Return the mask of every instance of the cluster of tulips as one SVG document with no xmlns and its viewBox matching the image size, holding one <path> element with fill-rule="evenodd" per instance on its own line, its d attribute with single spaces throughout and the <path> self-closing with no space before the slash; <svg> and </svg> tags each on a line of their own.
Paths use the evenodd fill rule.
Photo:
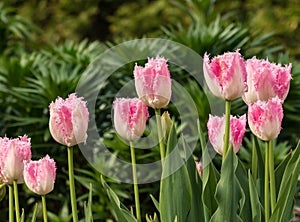
<svg viewBox="0 0 300 222">
<path fill-rule="evenodd" d="M 211 92 L 216 96 L 224 99 L 226 104 L 225 113 L 222 117 L 210 115 L 207 125 L 209 140 L 216 152 L 222 155 L 222 162 L 225 162 L 226 156 L 231 152 L 237 153 L 242 143 L 246 129 L 247 118 L 251 132 L 266 143 L 265 158 L 265 174 L 264 199 L 265 221 L 269 220 L 269 213 L 273 212 L 277 201 L 275 188 L 274 169 L 274 158 L 272 142 L 280 133 L 283 116 L 283 110 L 282 105 L 288 93 L 291 77 L 291 64 L 284 66 L 255 58 L 245 61 L 240 53 L 236 51 L 223 54 L 210 60 L 209 55 L 205 54 L 203 62 L 203 71 L 206 82 Z M 160 109 L 167 106 L 170 102 L 172 89 L 172 82 L 166 59 L 158 56 L 154 58 L 149 58 L 144 67 L 136 65 L 133 71 L 138 98 L 116 98 L 113 103 L 114 115 L 114 127 L 119 136 L 128 141 L 130 145 L 135 200 L 136 220 L 141 221 L 141 215 L 139 197 L 138 179 L 137 175 L 134 142 L 143 135 L 149 116 L 148 107 L 154 108 L 157 122 L 157 132 L 162 165 L 163 169 L 166 157 L 166 149 L 164 140 L 166 124 L 161 117 Z M 9 222 L 14 221 L 14 210 L 16 217 L 16 221 L 21 221 L 18 198 L 17 184 L 25 182 L 29 189 L 42 196 L 44 216 L 44 221 L 47 221 L 46 204 L 45 195 L 53 190 L 56 173 L 55 161 L 48 156 L 36 161 L 31 160 L 31 150 L 30 139 L 24 136 L 14 139 L 0 138 L 0 174 L 1 182 L 9 187 Z M 73 221 L 78 221 L 73 164 L 73 146 L 86 141 L 89 118 L 89 113 L 83 97 L 78 98 L 74 92 L 65 100 L 59 97 L 49 105 L 50 113 L 49 127 L 52 137 L 58 142 L 66 146 L 68 150 L 68 161 L 70 192 Z M 248 113 L 236 118 L 230 115 L 231 101 L 239 97 L 243 98 L 248 107 Z M 197 161 L 196 166 L 202 179 L 205 165 Z M 215 216 L 215 221 L 222 221 L 222 217 Z M 227 170 L 222 167 L 221 172 Z"/>
</svg>

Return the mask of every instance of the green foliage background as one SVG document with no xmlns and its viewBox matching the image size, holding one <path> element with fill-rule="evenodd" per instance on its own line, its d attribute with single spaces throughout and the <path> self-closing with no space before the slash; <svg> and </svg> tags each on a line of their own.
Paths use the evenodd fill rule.
<svg viewBox="0 0 300 222">
<path fill-rule="evenodd" d="M 32 138 L 33 158 L 40 158 L 47 153 L 55 158 L 58 164 L 58 174 L 55 189 L 49 196 L 49 208 L 51 221 L 70 221 L 69 201 L 64 194 L 68 193 L 67 176 L 66 150 L 52 140 L 48 128 L 48 104 L 58 96 L 65 97 L 75 90 L 80 76 L 92 61 L 109 47 L 125 40 L 146 37 L 163 37 L 184 44 L 202 55 L 207 51 L 214 55 L 240 48 L 246 59 L 255 55 L 260 58 L 268 58 L 274 62 L 293 63 L 293 79 L 290 92 L 285 103 L 285 116 L 283 130 L 275 150 L 277 160 L 282 159 L 299 138 L 300 110 L 300 46 L 299 9 L 297 0 L 280 1 L 276 0 L 233 1 L 185 0 L 141 0 L 137 1 L 107 0 L 3 0 L 0 5 L 0 136 L 14 137 L 26 133 Z M 132 76 L 133 64 L 128 64 L 108 79 L 104 89 L 105 97 L 98 97 L 96 114 L 99 133 L 103 138 L 104 143 L 118 156 L 129 158 L 128 148 L 117 138 L 111 127 L 111 105 L 115 94 Z M 107 196 L 101 185 L 100 174 L 87 163 L 78 149 L 75 153 L 75 161 L 79 207 L 82 206 L 88 195 L 89 183 L 93 183 L 93 209 L 95 221 L 108 221 L 113 219 Z M 210 111 L 208 102 L 203 91 L 194 79 L 186 79 L 185 72 L 175 67 L 170 66 L 172 72 L 177 74 L 176 80 L 185 86 L 197 105 L 203 131 Z M 158 197 L 159 182 L 141 186 L 142 214 L 152 214 L 154 206 L 148 192 Z M 116 183 L 106 178 L 106 180 L 127 207 L 133 205 L 133 193 L 130 185 Z M 24 191 L 20 195 L 24 201 L 21 207 L 25 207 L 25 213 L 29 216 L 35 201 L 39 201 L 38 197 L 29 192 L 24 185 Z M 248 144 L 246 141 L 240 152 L 246 166 L 251 158 Z M 246 107 L 241 100 L 236 100 L 233 104 L 236 115 L 246 112 Z M 139 162 L 159 158 L 158 152 L 150 154 L 140 155 Z M 7 197 L 0 204 L 0 215 L 7 215 Z M 196 149 L 195 156 L 199 156 L 200 149 Z M 79 216 L 83 215 L 82 207 Z M 178 118 L 174 112 L 174 119 Z M 117 167 L 112 163 L 112 167 Z"/>
</svg>

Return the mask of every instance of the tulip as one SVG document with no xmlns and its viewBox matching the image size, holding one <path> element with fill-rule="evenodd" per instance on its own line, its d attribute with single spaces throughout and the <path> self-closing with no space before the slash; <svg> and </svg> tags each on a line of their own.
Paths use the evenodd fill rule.
<svg viewBox="0 0 300 222">
<path fill-rule="evenodd" d="M 211 92 L 216 96 L 224 99 L 229 101 L 233 100 L 242 96 L 247 89 L 247 83 L 246 85 L 247 75 L 244 60 L 238 51 L 234 52 L 228 52 L 213 58 L 210 62 L 209 57 L 210 56 L 205 53 L 203 61 L 203 66 L 204 76 L 207 84 Z"/>
<path fill-rule="evenodd" d="M 208 135 L 211 143 L 216 152 L 222 155 L 223 153 L 224 144 L 225 124 L 225 116 L 221 117 L 209 115 L 209 119 L 207 125 L 208 131 Z M 246 131 L 246 115 L 244 115 L 239 118 L 234 117 L 230 115 L 230 130 L 229 143 L 233 146 L 234 150 L 235 154 L 236 153 L 238 152 L 242 142 L 244 135 Z"/>
<path fill-rule="evenodd" d="M 143 67 L 136 65 L 134 69 L 135 85 L 138 97 L 148 106 L 153 107 L 151 108 L 158 109 L 164 107 L 168 105 L 171 97 L 171 82 L 170 73 L 168 69 L 167 60 L 158 56 L 155 59 L 151 58 L 148 59 L 148 63 L 145 64 L 145 67 Z"/>
<path fill-rule="evenodd" d="M 149 116 L 147 106 L 140 100 L 136 98 L 130 99 L 121 98 L 117 98 L 113 103 L 114 113 L 114 125 L 117 132 L 120 136 L 129 141 L 133 141 L 142 136 L 144 131 L 146 127 L 146 122 Z"/>
<path fill-rule="evenodd" d="M 279 64 L 277 65 L 266 60 L 261 60 L 254 58 L 246 60 L 246 68 L 248 75 L 247 79 L 248 91 L 243 95 L 243 99 L 247 104 L 251 104 L 259 100 L 267 101 L 271 98 L 278 96 L 278 98 L 283 101 L 286 97 L 288 93 L 290 84 L 291 76 L 291 72 L 292 64 L 286 65 L 284 67 Z"/>
<path fill-rule="evenodd" d="M 195 162 L 197 170 L 199 174 L 200 178 L 202 178 L 203 172 L 203 168 L 202 163 L 200 160 L 199 162 Z"/>
<path fill-rule="evenodd" d="M 70 147 L 83 142 L 86 142 L 89 117 L 89 113 L 85 102 L 82 97 L 77 97 L 75 93 L 69 95 L 69 97 L 65 100 L 59 97 L 55 100 L 57 101 L 51 103 L 49 107 L 50 111 L 50 117 L 49 124 L 50 132 L 52 136 L 57 142 Z"/>
<path fill-rule="evenodd" d="M 53 190 L 56 176 L 56 165 L 54 160 L 52 159 L 47 155 L 45 157 L 37 161 L 31 161 L 25 164 L 24 173 L 24 179 L 27 186 L 30 190 L 37 194 L 41 195 L 45 195 L 49 193 Z"/>
<path fill-rule="evenodd" d="M 23 183 L 24 179 L 23 175 L 24 163 L 28 162 L 31 158 L 31 146 L 30 139 L 25 135 L 22 137 L 11 139 L 6 138 L 8 137 L 0 138 L 0 178 L 2 178 L 3 182 L 7 184 L 11 184 L 15 181 L 18 183 Z"/>
<path fill-rule="evenodd" d="M 281 125 L 283 117 L 283 110 L 281 101 L 278 96 L 267 101 L 258 101 L 248 106 L 248 120 L 249 126 L 252 132 L 259 138 L 266 141 L 270 141 L 278 136 L 281 130 Z"/>
</svg>

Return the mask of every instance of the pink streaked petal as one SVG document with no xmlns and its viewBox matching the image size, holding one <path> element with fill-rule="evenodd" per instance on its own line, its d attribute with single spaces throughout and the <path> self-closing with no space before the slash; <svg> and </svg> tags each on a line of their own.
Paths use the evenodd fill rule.
<svg viewBox="0 0 300 222">
<path fill-rule="evenodd" d="M 236 153 L 237 153 L 242 143 L 243 138 L 246 131 L 246 116 L 245 114 L 239 118 L 233 117 L 231 115 L 230 122 L 230 142 L 233 146 L 235 154 Z"/>
<path fill-rule="evenodd" d="M 223 152 L 223 146 L 224 142 L 223 139 L 225 131 L 225 116 L 221 117 L 209 115 L 209 119 L 207 123 L 208 133 L 209 138 L 211 143 L 216 151 L 217 152 L 220 154 L 224 153 Z"/>
<path fill-rule="evenodd" d="M 208 86 L 208 87 L 215 96 L 223 98 L 222 97 L 222 93 L 221 86 L 220 86 L 216 76 L 215 77 L 214 73 L 211 68 L 208 54 L 205 53 L 204 55 L 203 62 L 203 70 L 205 79 Z"/>
</svg>

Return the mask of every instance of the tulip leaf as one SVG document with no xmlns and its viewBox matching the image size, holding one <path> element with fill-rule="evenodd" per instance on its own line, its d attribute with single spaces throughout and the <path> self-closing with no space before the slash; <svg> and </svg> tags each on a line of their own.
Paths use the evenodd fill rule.
<svg viewBox="0 0 300 222">
<path fill-rule="evenodd" d="M 277 201 L 273 214 L 271 215 L 270 222 L 285 221 L 290 221 L 292 217 L 293 208 L 294 200 L 294 196 L 296 191 L 297 183 L 298 178 L 300 170 L 300 142 L 299 140 L 297 147 L 293 152 L 292 156 L 289 161 L 285 169 L 284 174 L 283 174 Z"/>
<path fill-rule="evenodd" d="M 220 179 L 217 185 L 215 196 L 216 200 L 218 204 L 218 208 L 212 217 L 210 221 L 213 222 L 237 222 L 242 221 L 237 212 L 240 199 L 242 198 L 242 191 L 235 174 L 238 162 L 237 158 L 233 151 L 231 146 L 228 151 L 222 164 Z"/>
<path fill-rule="evenodd" d="M 249 186 L 247 172 L 242 162 L 238 159 L 238 162 L 236 170 L 236 177 L 238 178 L 238 182 L 240 185 L 242 190 L 241 191 L 242 197 L 240 203 L 240 212 L 239 214 L 242 220 L 245 221 L 251 221 L 252 217 L 251 212 L 251 207 L 249 191 Z"/>
<path fill-rule="evenodd" d="M 36 220 L 38 206 L 37 202 L 34 207 L 33 213 L 32 216 L 31 222 L 35 222 Z"/>
<path fill-rule="evenodd" d="M 290 152 L 286 157 L 278 166 L 275 171 L 275 179 L 276 191 L 277 195 L 279 192 L 280 186 L 284 172 L 288 163 L 290 160 L 292 156 L 292 152 Z"/>
<path fill-rule="evenodd" d="M 251 210 L 252 220 L 248 220 L 250 221 L 254 221 L 254 222 L 258 221 L 262 221 L 261 220 L 262 215 L 261 217 L 262 208 L 261 204 L 259 200 L 259 198 L 252 175 L 251 176 L 250 169 L 248 173 L 249 191 L 250 196 Z"/>
<path fill-rule="evenodd" d="M 161 184 L 159 207 L 160 215 L 162 222 L 168 222 L 176 220 L 179 221 L 186 221 L 189 212 L 191 208 L 191 198 L 192 194 L 188 171 L 186 167 L 182 158 L 179 153 L 179 150 L 183 145 L 177 142 L 176 132 L 174 125 L 173 125 L 170 131 L 167 146 L 165 162 L 163 169 Z M 180 166 L 178 170 L 171 174 L 178 166 Z"/>
<path fill-rule="evenodd" d="M 217 171 L 213 165 L 212 159 L 211 158 L 208 152 L 208 149 L 205 143 L 204 135 L 201 129 L 199 121 L 198 122 L 198 130 L 202 151 L 202 163 L 203 169 L 202 178 L 203 186 L 202 199 L 205 218 L 205 221 L 209 221 L 215 211 L 216 211 L 217 207 L 217 203 L 214 196 L 216 190 L 217 182 L 219 178 L 218 172 Z"/>
<path fill-rule="evenodd" d="M 92 207 L 92 192 L 93 190 L 92 183 L 90 183 L 89 192 L 88 201 L 87 205 L 85 202 L 84 204 L 84 208 L 85 220 L 83 221 L 88 222 L 93 222 Z"/>
<path fill-rule="evenodd" d="M 101 175 L 101 178 L 102 184 L 107 193 L 108 196 L 111 204 L 111 206 L 115 214 L 117 221 L 124 222 L 135 222 L 137 221 L 135 217 L 132 214 L 120 201 L 118 197 L 115 192 L 111 189 L 105 181 L 103 177 Z"/>
<path fill-rule="evenodd" d="M 159 203 L 152 194 L 150 194 L 150 198 L 151 198 L 157 210 L 159 210 Z"/>
<path fill-rule="evenodd" d="M 191 209 L 188 215 L 187 220 L 189 222 L 200 221 L 204 221 L 205 217 L 204 216 L 203 205 L 201 200 L 202 192 L 202 181 L 200 178 L 192 153 L 192 151 L 189 145 L 184 140 L 183 142 L 184 150 L 186 150 L 189 155 L 190 156 L 185 158 L 187 159 L 188 158 L 186 165 L 189 175 L 189 180 L 191 187 L 192 196 L 191 197 Z"/>
</svg>

